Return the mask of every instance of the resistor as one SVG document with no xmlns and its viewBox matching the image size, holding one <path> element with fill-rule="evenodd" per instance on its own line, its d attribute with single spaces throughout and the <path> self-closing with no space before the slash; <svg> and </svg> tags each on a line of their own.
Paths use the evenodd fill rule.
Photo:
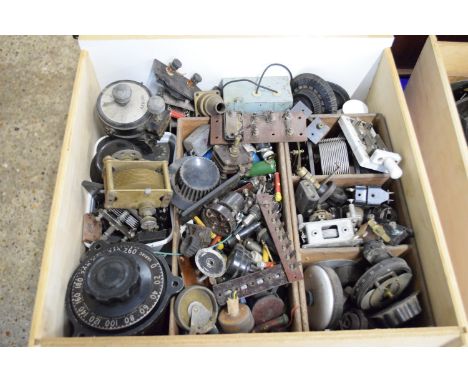
<svg viewBox="0 0 468 382">
<path fill-rule="evenodd" d="M 281 186 L 280 180 L 280 176 L 279 172 L 275 172 L 274 177 L 275 198 L 275 201 L 279 203 L 280 202 L 282 201 Z"/>
</svg>

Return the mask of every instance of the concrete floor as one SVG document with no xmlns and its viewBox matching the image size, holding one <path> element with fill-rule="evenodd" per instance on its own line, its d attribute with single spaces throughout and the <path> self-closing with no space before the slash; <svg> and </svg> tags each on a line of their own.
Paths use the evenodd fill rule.
<svg viewBox="0 0 468 382">
<path fill-rule="evenodd" d="M 79 53 L 78 42 L 69 36 L 40 37 L 14 37 L 0 36 L 0 151 L 0 249 L 0 346 L 23 346 L 27 343 L 49 213 L 62 141 Z"/>
</svg>

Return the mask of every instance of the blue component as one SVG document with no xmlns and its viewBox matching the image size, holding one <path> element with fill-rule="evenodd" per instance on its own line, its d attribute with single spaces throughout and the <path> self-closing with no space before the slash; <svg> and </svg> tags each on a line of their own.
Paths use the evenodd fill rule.
<svg viewBox="0 0 468 382">
<path fill-rule="evenodd" d="M 250 152 L 253 163 L 256 163 L 260 161 L 260 159 L 257 154 L 256 152 Z"/>
<path fill-rule="evenodd" d="M 203 157 L 211 160 L 213 156 L 213 151 L 211 148 L 210 150 L 206 152 L 203 156 Z"/>
<path fill-rule="evenodd" d="M 248 113 L 259 113 L 268 111 L 277 112 L 283 112 L 291 108 L 293 104 L 293 98 L 290 83 L 290 78 L 287 76 L 275 76 L 271 77 L 264 77 L 261 83 L 261 85 L 277 91 L 278 93 L 273 92 L 266 89 L 260 88 L 258 94 L 255 93 L 256 85 L 246 81 L 231 83 L 227 85 L 223 90 L 223 97 L 227 110 L 231 110 Z M 243 79 L 241 78 L 227 78 L 222 80 L 223 87 L 228 81 Z M 258 84 L 259 78 L 253 77 L 244 77 Z"/>
</svg>

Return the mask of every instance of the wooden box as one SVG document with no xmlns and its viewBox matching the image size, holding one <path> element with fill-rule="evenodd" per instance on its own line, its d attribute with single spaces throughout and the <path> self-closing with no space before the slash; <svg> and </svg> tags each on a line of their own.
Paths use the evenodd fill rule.
<svg viewBox="0 0 468 382">
<path fill-rule="evenodd" d="M 431 189 L 390 50 L 392 39 L 387 37 L 366 38 L 362 37 L 348 38 L 306 37 L 288 38 L 272 37 L 254 38 L 226 37 L 225 44 L 219 44 L 219 38 L 158 37 L 149 39 L 91 38 L 81 43 L 83 49 L 77 71 L 58 172 L 41 269 L 30 337 L 30 346 L 97 346 L 258 345 L 268 346 L 357 345 L 461 345 L 466 334 L 466 320 Z M 94 145 L 100 134 L 94 111 L 95 101 L 102 87 L 111 81 L 127 78 L 146 82 L 154 56 L 163 61 L 177 57 L 188 61 L 189 70 L 207 74 L 203 88 L 209 88 L 221 78 L 229 76 L 253 76 L 268 64 L 282 58 L 283 63 L 289 66 L 294 73 L 313 72 L 342 85 L 355 97 L 366 100 L 372 112 L 379 112 L 385 115 L 389 138 L 394 149 L 403 156 L 402 168 L 405 174 L 401 181 L 409 218 L 416 233 L 415 241 L 419 255 L 414 257 L 421 265 L 417 279 L 426 287 L 425 302 L 429 313 L 424 327 L 357 331 L 291 332 L 264 334 L 207 335 L 197 336 L 177 335 L 173 321 L 167 336 L 76 338 L 64 337 L 66 322 L 64 303 L 66 287 L 70 276 L 78 264 L 83 249 L 81 243 L 81 230 L 82 216 L 86 208 L 86 195 L 80 184 L 83 179 L 87 179 Z M 287 197 L 292 183 L 292 174 L 282 170 L 283 197 Z M 281 143 L 278 147 L 283 169 L 288 169 L 287 146 Z M 290 233 L 295 208 L 285 211 L 286 222 Z M 213 46 L 217 46 L 217 65 L 213 66 L 209 58 Z M 250 60 L 233 55 L 231 51 L 239 48 Z M 293 329 L 298 330 L 307 326 L 297 317 Z M 310 57 L 310 49 L 322 52 L 319 59 Z M 256 54 L 259 44 L 265 47 L 261 55 Z M 300 297 L 300 284 L 297 292 L 293 285 L 292 294 Z M 342 59 L 343 53 L 348 57 L 345 63 Z M 281 74 L 272 69 L 272 75 Z"/>
<path fill-rule="evenodd" d="M 453 95 L 449 83 L 463 79 L 468 80 L 468 43 L 437 41 L 436 37 L 430 36 L 426 42 L 405 90 L 406 98 L 413 122 L 415 131 L 431 186 L 435 202 L 464 304 L 465 311 L 468 311 L 468 261 L 466 239 L 468 223 L 468 149 Z"/>
</svg>

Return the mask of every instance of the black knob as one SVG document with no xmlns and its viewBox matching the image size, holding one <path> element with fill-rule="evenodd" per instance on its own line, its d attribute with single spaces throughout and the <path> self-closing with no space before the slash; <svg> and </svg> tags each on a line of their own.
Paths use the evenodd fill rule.
<svg viewBox="0 0 468 382">
<path fill-rule="evenodd" d="M 196 73 L 194 73 L 191 78 L 192 83 L 195 85 L 201 82 L 202 80 L 202 78 L 200 74 Z"/>
<path fill-rule="evenodd" d="M 176 71 L 182 67 L 182 64 L 180 60 L 176 58 L 174 59 L 173 59 L 170 65 L 171 68 L 175 71 Z"/>
<path fill-rule="evenodd" d="M 117 255 L 106 255 L 99 258 L 90 266 L 85 277 L 84 288 L 85 293 L 101 303 L 109 304 L 120 301 L 122 302 L 127 300 L 133 296 L 137 290 L 140 282 L 140 272 L 139 267 L 135 259 L 124 254 Z"/>
</svg>

